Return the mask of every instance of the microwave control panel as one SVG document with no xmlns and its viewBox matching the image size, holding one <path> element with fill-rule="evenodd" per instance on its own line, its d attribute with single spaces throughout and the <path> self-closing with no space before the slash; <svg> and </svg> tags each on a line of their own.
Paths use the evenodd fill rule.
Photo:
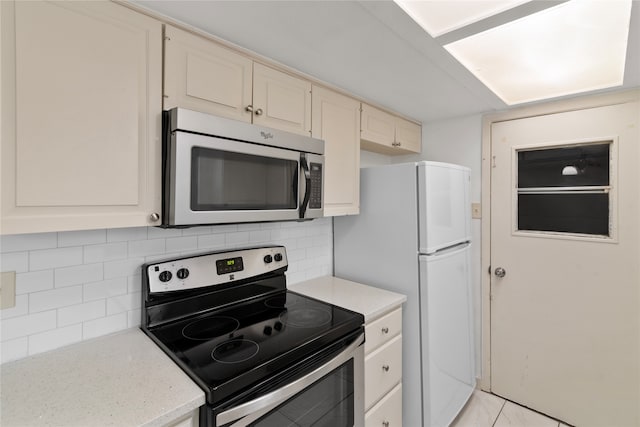
<svg viewBox="0 0 640 427">
<path fill-rule="evenodd" d="M 311 192 L 309 202 L 309 209 L 318 209 L 322 208 L 322 164 L 318 163 L 310 163 L 311 187 Z"/>
</svg>

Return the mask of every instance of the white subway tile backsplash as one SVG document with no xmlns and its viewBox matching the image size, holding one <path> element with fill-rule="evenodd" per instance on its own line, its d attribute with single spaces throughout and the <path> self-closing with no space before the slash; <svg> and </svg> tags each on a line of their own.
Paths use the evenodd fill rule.
<svg viewBox="0 0 640 427">
<path fill-rule="evenodd" d="M 249 232 L 249 241 L 253 244 L 257 244 L 261 243 L 268 242 L 271 240 L 271 230 L 257 230 Z"/>
<path fill-rule="evenodd" d="M 148 235 L 147 239 L 151 240 L 156 239 L 169 238 L 174 237 L 178 237 L 182 236 L 182 229 L 176 228 L 169 229 L 165 228 L 155 227 L 149 227 L 148 230 Z"/>
<path fill-rule="evenodd" d="M 29 309 L 30 313 L 34 313 L 72 305 L 82 303 L 83 293 L 82 286 L 78 286 L 66 287 L 47 291 L 35 292 L 29 294 Z"/>
<path fill-rule="evenodd" d="M 135 276 L 131 276 L 127 277 L 127 287 L 128 293 L 134 293 L 138 292 L 138 293 L 142 292 L 141 281 L 142 280 L 141 275 L 133 275 Z"/>
<path fill-rule="evenodd" d="M 27 294 L 23 295 L 16 295 L 15 302 L 15 307 L 3 309 L 0 313 L 2 319 L 6 319 L 14 317 L 23 316 L 27 315 L 29 311 L 29 303 L 28 305 L 29 295 Z"/>
<path fill-rule="evenodd" d="M 3 319 L 0 326 L 1 328 L 1 339 L 4 341 L 13 339 L 56 328 L 56 310 L 51 310 L 49 311 L 43 312 L 7 319 Z"/>
<path fill-rule="evenodd" d="M 150 240 L 129 241 L 129 255 L 132 257 L 145 257 L 145 256 L 161 254 L 165 253 L 166 243 L 166 239 L 154 239 Z"/>
<path fill-rule="evenodd" d="M 54 273 L 54 284 L 56 288 L 71 286 L 91 282 L 96 282 L 104 279 L 104 264 L 100 263 L 95 263 L 93 264 L 87 264 L 76 266 L 60 268 L 56 269 Z"/>
<path fill-rule="evenodd" d="M 103 299 L 115 296 L 122 295 L 127 293 L 127 277 L 120 277 L 99 282 L 89 283 L 83 286 L 84 295 L 83 299 L 85 302 L 99 299 Z"/>
<path fill-rule="evenodd" d="M 49 269 L 49 270 L 36 271 L 27 273 L 18 273 L 16 276 L 16 295 L 28 294 L 32 292 L 37 292 L 54 288 L 54 270 Z"/>
<path fill-rule="evenodd" d="M 213 249 L 222 248 L 225 244 L 225 234 L 212 234 L 210 235 L 204 235 L 198 236 L 198 249 Z"/>
<path fill-rule="evenodd" d="M 29 258 L 29 267 L 30 271 L 42 270 L 51 268 L 66 267 L 66 266 L 79 265 L 83 263 L 83 251 L 82 247 L 70 247 L 68 248 L 62 248 L 39 250 L 31 251 Z"/>
<path fill-rule="evenodd" d="M 4 253 L 9 252 L 13 252 L 55 248 L 57 247 L 57 233 L 33 233 L 35 234 L 17 235 L 6 235 L 0 236 L 0 252 Z"/>
<path fill-rule="evenodd" d="M 121 313 L 115 315 L 101 318 L 89 321 L 83 323 L 83 339 L 87 339 L 96 337 L 122 330 L 127 328 L 128 317 L 127 313 Z"/>
<path fill-rule="evenodd" d="M 16 339 L 7 341 L 3 341 L 1 344 L 0 351 L 1 359 L 0 363 L 3 363 L 23 358 L 28 356 L 28 338 L 26 337 Z"/>
<path fill-rule="evenodd" d="M 126 242 L 118 242 L 116 243 L 110 243 L 94 245 L 84 246 L 84 263 L 88 264 L 93 263 L 125 259 L 128 257 L 128 248 Z"/>
<path fill-rule="evenodd" d="M 238 246 L 245 245 L 249 243 L 249 232 L 245 231 L 241 232 L 239 232 L 228 234 L 226 234 L 225 243 L 228 247 L 238 245 Z"/>
<path fill-rule="evenodd" d="M 168 257 L 265 244 L 277 244 L 286 246 L 289 261 L 288 284 L 332 273 L 332 219 L 326 218 L 303 223 L 285 222 L 194 227 L 185 229 L 165 229 L 145 227 L 7 236 L 0 237 L 0 266 L 3 271 L 17 271 L 17 290 L 16 307 L 1 311 L 2 363 L 86 339 L 133 327 L 139 327 L 141 319 L 141 264 Z"/>
<path fill-rule="evenodd" d="M 112 297 L 107 299 L 107 314 L 108 316 L 140 308 L 141 306 L 141 292 L 134 293 L 128 293 L 120 296 Z"/>
<path fill-rule="evenodd" d="M 29 355 L 37 354 L 77 342 L 82 341 L 82 325 L 78 324 L 56 329 L 51 331 L 44 332 L 32 335 L 28 337 L 28 350 Z"/>
<path fill-rule="evenodd" d="M 107 242 L 120 242 L 132 240 L 144 240 L 148 238 L 148 227 L 137 227 L 135 228 L 127 228 L 107 229 Z"/>
<path fill-rule="evenodd" d="M 193 251 L 198 249 L 198 240 L 197 236 L 188 236 L 186 237 L 180 237 L 170 238 L 166 239 L 166 252 L 169 253 L 189 251 Z"/>
<path fill-rule="evenodd" d="M 101 299 L 95 301 L 74 305 L 58 309 L 57 314 L 58 327 L 81 323 L 85 321 L 100 318 L 106 316 L 106 306 L 105 299 Z"/>
<path fill-rule="evenodd" d="M 182 235 L 185 236 L 193 236 L 211 234 L 212 232 L 212 226 L 197 226 L 199 227 L 195 227 L 187 228 L 182 230 Z"/>
<path fill-rule="evenodd" d="M 127 324 L 129 328 L 138 327 L 141 325 L 141 314 L 142 310 L 140 309 L 135 309 L 137 310 L 132 310 L 127 313 L 127 317 L 128 317 L 127 321 L 128 323 Z"/>
<path fill-rule="evenodd" d="M 137 275 L 141 275 L 140 269 L 141 265 L 145 263 L 145 259 L 141 257 L 135 258 L 129 258 L 124 260 L 112 261 L 104 263 L 104 279 L 108 279 L 118 277 Z"/>
<path fill-rule="evenodd" d="M 106 230 L 83 230 L 81 231 L 70 231 L 58 233 L 58 247 L 80 246 L 85 245 L 106 243 Z"/>
<path fill-rule="evenodd" d="M 16 273 L 27 272 L 29 269 L 29 252 L 16 252 L 14 253 L 7 253 L 3 254 L 0 258 L 0 271 L 15 271 Z"/>
<path fill-rule="evenodd" d="M 246 231 L 252 231 L 259 230 L 260 228 L 260 223 L 246 223 L 242 224 L 238 224 L 237 227 L 237 231 L 241 232 Z"/>
</svg>

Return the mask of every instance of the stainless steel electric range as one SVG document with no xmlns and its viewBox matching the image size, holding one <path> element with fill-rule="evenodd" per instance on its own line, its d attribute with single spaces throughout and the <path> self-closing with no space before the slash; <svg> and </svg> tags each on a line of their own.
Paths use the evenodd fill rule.
<svg viewBox="0 0 640 427">
<path fill-rule="evenodd" d="M 222 252 L 215 252 L 154 262 L 143 265 L 143 291 L 142 330 L 168 354 L 205 392 L 206 403 L 200 410 L 200 425 L 217 427 L 238 426 L 318 426 L 347 427 L 364 425 L 363 374 L 364 317 L 360 314 L 289 291 L 286 287 L 287 254 L 284 246 L 269 246 Z"/>
</svg>

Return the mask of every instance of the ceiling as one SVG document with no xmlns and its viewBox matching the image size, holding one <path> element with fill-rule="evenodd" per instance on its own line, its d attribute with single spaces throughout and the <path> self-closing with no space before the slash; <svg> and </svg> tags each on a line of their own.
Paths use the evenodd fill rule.
<svg viewBox="0 0 640 427">
<path fill-rule="evenodd" d="M 192 26 L 300 71 L 363 98 L 423 122 L 431 122 L 455 117 L 507 109 L 507 105 L 482 84 L 392 1 L 203 1 L 177 0 L 155 1 L 133 0 L 138 5 Z M 625 72 L 624 88 L 640 87 L 640 0 L 633 0 L 630 36 Z"/>
</svg>

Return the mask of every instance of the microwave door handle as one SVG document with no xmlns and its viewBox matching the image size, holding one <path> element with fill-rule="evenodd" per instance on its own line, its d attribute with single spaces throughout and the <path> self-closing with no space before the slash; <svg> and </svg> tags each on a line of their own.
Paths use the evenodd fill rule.
<svg viewBox="0 0 640 427">
<path fill-rule="evenodd" d="M 299 196 L 299 168 L 297 168 L 294 172 L 292 188 L 293 196 L 293 200 L 298 200 Z"/>
<path fill-rule="evenodd" d="M 305 217 L 306 210 L 309 202 L 311 189 L 311 177 L 308 163 L 305 154 L 301 154 L 301 166 L 304 174 L 305 182 L 305 192 L 303 201 L 300 207 L 299 218 L 302 219 Z"/>
</svg>

